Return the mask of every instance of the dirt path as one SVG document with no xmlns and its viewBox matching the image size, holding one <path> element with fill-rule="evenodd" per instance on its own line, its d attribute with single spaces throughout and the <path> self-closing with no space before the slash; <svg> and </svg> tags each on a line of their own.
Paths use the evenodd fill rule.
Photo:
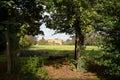
<svg viewBox="0 0 120 80">
<path fill-rule="evenodd" d="M 57 65 L 52 65 L 46 66 L 46 68 L 48 72 L 48 73 L 51 77 L 51 80 L 99 80 L 99 78 L 94 74 L 89 72 L 85 73 L 81 72 L 73 72 L 70 67 L 71 66 L 67 65 L 55 64 Z"/>
</svg>

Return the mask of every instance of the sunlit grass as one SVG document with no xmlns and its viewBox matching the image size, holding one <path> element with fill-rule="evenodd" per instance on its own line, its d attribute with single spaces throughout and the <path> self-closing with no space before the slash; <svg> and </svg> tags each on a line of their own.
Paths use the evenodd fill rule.
<svg viewBox="0 0 120 80">
<path fill-rule="evenodd" d="M 35 45 L 33 46 L 32 46 L 28 49 L 33 50 L 74 50 L 74 46 L 72 45 Z"/>
<path fill-rule="evenodd" d="M 33 46 L 32 46 L 28 49 L 31 50 L 74 50 L 74 45 L 35 45 Z M 95 46 L 86 46 L 85 50 L 99 50 L 99 47 Z"/>
<path fill-rule="evenodd" d="M 97 46 L 86 46 L 85 50 L 98 50 L 101 49 Z"/>
</svg>

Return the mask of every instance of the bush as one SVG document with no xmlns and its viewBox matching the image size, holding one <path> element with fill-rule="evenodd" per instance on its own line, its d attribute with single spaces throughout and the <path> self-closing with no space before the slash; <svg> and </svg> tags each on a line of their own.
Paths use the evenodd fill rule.
<svg viewBox="0 0 120 80">
<path fill-rule="evenodd" d="M 91 57 L 93 58 L 87 57 L 86 61 L 87 59 L 87 64 L 88 68 L 87 69 L 97 73 L 98 75 L 103 76 L 107 79 L 109 80 L 110 79 L 116 79 L 114 80 L 118 79 L 117 80 L 120 78 L 120 64 L 119 59 L 120 61 L 120 55 L 118 54 L 119 55 L 116 54 L 115 56 L 115 54 L 103 52 L 103 53 L 100 54 L 102 55 L 95 56 Z"/>
<path fill-rule="evenodd" d="M 85 56 L 81 56 L 78 61 L 77 61 L 73 59 L 71 59 L 71 63 L 70 64 L 71 68 L 74 72 L 79 71 L 86 72 L 86 63 Z"/>
<path fill-rule="evenodd" d="M 94 62 L 96 62 L 94 63 L 100 66 L 104 66 L 107 68 L 104 70 L 104 74 L 110 75 L 110 76 L 114 78 L 118 78 L 119 77 L 120 79 L 120 64 L 119 59 L 120 61 L 120 56 L 118 53 L 117 55 L 113 54 L 103 54 L 102 56 L 98 57 L 96 57 Z"/>
<path fill-rule="evenodd" d="M 102 49 L 104 49 L 104 53 L 98 56 L 93 57 L 93 60 L 88 60 L 88 64 L 89 62 L 95 65 L 99 66 L 99 70 L 101 70 L 102 67 L 103 70 L 101 71 L 103 75 L 107 75 L 110 79 L 118 80 L 120 77 L 120 61 L 119 63 L 120 57 L 120 44 L 119 46 L 120 42 L 120 36 L 119 38 L 120 34 L 120 24 L 119 24 L 120 22 L 115 21 L 117 22 L 115 23 L 114 23 L 112 27 L 108 29 L 104 30 L 102 31 L 104 32 L 101 32 L 103 36 L 102 44 L 101 45 Z"/>
<path fill-rule="evenodd" d="M 30 57 L 29 60 L 27 60 L 26 64 L 23 65 L 21 69 L 20 74 L 22 76 L 22 80 L 40 80 L 40 78 L 43 79 L 50 78 L 46 75 L 48 75 L 47 72 L 47 71 L 43 63 L 43 61 L 40 62 L 40 61 L 39 57 Z M 42 60 L 42 59 L 41 58 L 41 60 Z"/>
</svg>

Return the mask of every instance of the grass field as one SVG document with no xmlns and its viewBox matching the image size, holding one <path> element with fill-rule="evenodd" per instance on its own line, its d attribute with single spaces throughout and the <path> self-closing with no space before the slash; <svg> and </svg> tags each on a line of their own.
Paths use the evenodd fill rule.
<svg viewBox="0 0 120 80">
<path fill-rule="evenodd" d="M 32 46 L 28 49 L 33 50 L 74 50 L 74 46 L 72 45 L 35 45 L 33 46 Z"/>
<path fill-rule="evenodd" d="M 74 55 L 74 47 L 75 49 L 74 45 L 36 45 L 32 46 L 28 49 L 31 50 L 36 50 L 47 51 L 47 52 L 51 54 L 49 55 L 55 55 L 64 54 L 62 55 L 68 54 L 72 56 Z M 85 54 L 92 56 L 97 54 L 101 52 L 99 47 L 95 46 L 86 46 L 85 49 Z"/>
<path fill-rule="evenodd" d="M 74 45 L 35 45 L 33 46 L 32 46 L 28 49 L 33 50 L 74 50 Z M 85 50 L 97 50 L 100 49 L 96 46 L 86 46 Z"/>
<path fill-rule="evenodd" d="M 49 53 L 50 54 L 46 56 L 53 55 L 64 55 L 69 54 L 71 58 L 72 56 L 73 58 L 74 52 L 74 45 L 34 45 L 29 48 L 27 49 L 30 50 L 36 50 L 45 51 Z M 86 46 L 85 51 L 85 53 L 91 56 L 95 55 L 99 53 L 100 53 L 100 49 L 96 46 Z M 5 60 L 6 62 L 6 56 L 4 55 L 0 55 L 0 61 L 4 62 Z"/>
<path fill-rule="evenodd" d="M 34 45 L 29 48 L 31 50 L 74 50 L 74 45 Z M 96 50 L 100 49 L 96 46 L 86 46 L 86 50 L 94 50 L 92 49 Z"/>
</svg>

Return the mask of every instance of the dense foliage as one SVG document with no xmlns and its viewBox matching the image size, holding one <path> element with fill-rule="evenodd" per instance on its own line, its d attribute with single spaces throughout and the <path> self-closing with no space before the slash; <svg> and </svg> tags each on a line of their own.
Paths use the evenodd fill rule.
<svg viewBox="0 0 120 80">
<path fill-rule="evenodd" d="M 93 60 L 94 63 L 100 66 L 101 70 L 102 70 L 103 66 L 104 67 L 103 71 L 101 73 L 105 75 L 109 75 L 109 78 L 112 79 L 119 79 L 120 77 L 120 62 L 119 64 L 120 56 L 120 36 L 119 38 L 120 34 L 120 1 L 118 0 L 104 0 L 98 5 L 97 6 L 98 8 L 96 9 L 97 11 L 101 16 L 102 17 L 98 20 L 96 30 L 99 31 L 103 38 L 103 43 L 102 41 L 101 47 L 103 48 L 104 52 L 100 55 L 95 57 Z"/>
<path fill-rule="evenodd" d="M 22 77 L 19 79 L 24 80 L 28 79 L 31 80 L 37 80 L 44 79 L 42 80 L 46 79 L 50 79 L 49 78 L 47 71 L 45 67 L 42 59 L 38 57 L 31 57 L 27 60 L 23 61 L 21 61 L 22 65 L 20 65 L 21 67 L 19 71 L 21 71 L 19 73 Z"/>
<path fill-rule="evenodd" d="M 7 37 L 1 42 L 5 42 L 7 43 L 6 47 L 7 51 L 7 57 L 8 69 L 8 73 L 11 73 L 11 69 L 13 61 L 16 61 L 15 58 L 19 43 L 18 43 L 21 36 L 24 36 L 25 34 L 32 35 L 43 34 L 43 33 L 40 29 L 40 25 L 43 23 L 40 21 L 42 18 L 42 14 L 44 11 L 41 1 L 37 0 L 24 0 L 26 1 L 22 0 L 4 0 L 0 1 L 0 31 L 4 34 L 3 36 Z"/>
</svg>

